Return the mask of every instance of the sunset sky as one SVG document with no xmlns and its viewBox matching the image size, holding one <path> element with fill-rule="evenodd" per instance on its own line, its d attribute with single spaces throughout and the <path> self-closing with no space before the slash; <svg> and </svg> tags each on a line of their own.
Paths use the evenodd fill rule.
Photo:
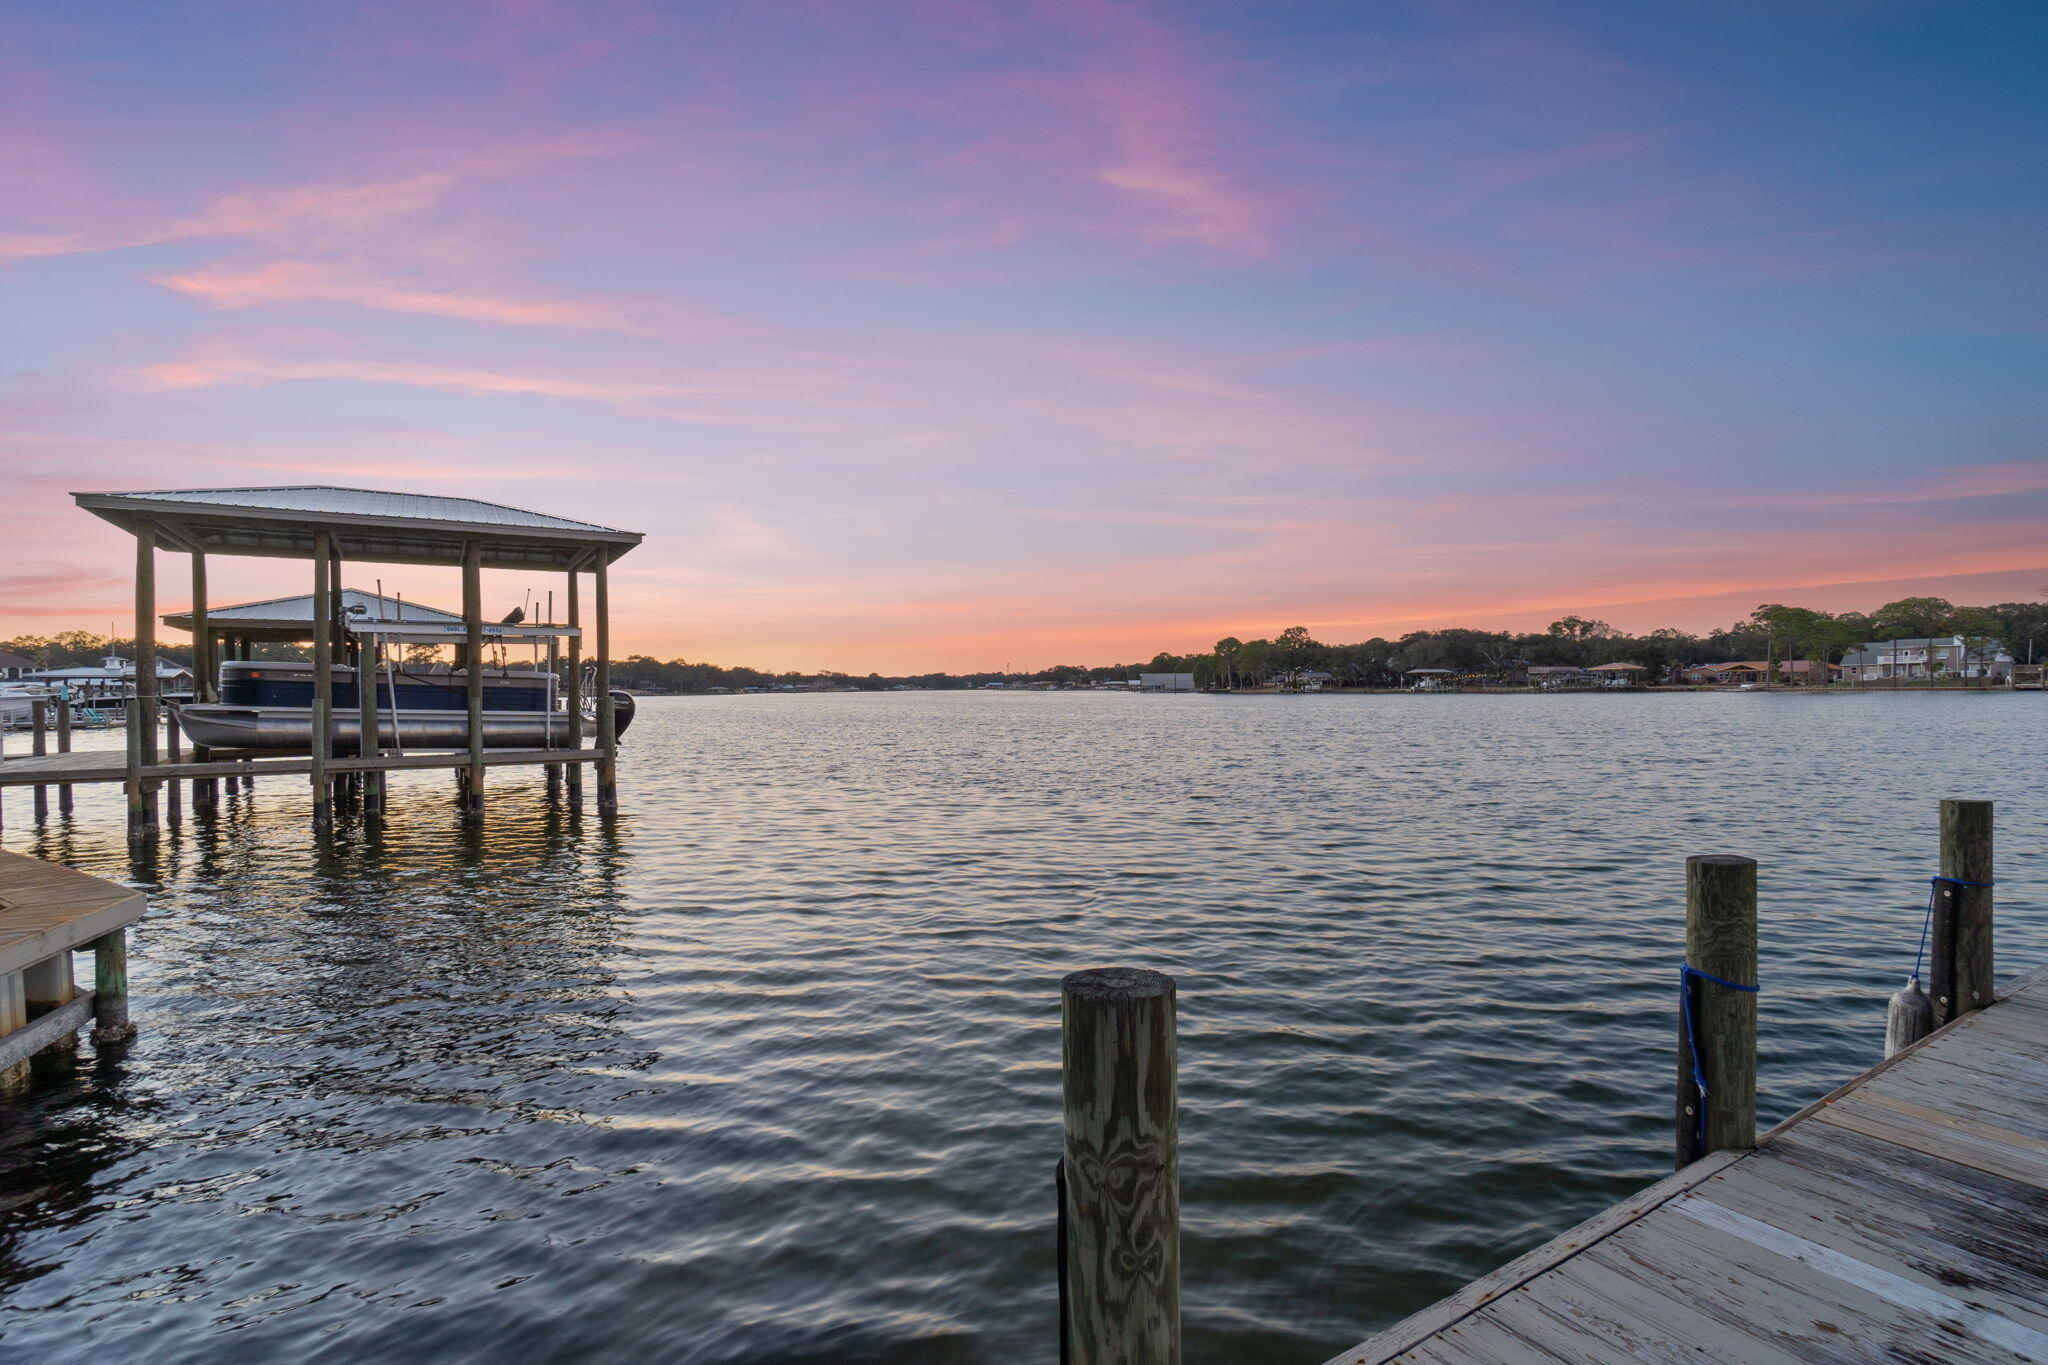
<svg viewBox="0 0 2048 1365">
<path fill-rule="evenodd" d="M 1302 624 L 1337 642 L 1437 625 L 1531 627 L 1569 610 L 1633 628 L 1722 624 L 1767 599 L 1860 608 L 1915 591 L 1974 601 L 2031 599 L 2048 581 L 2047 7 L 2036 3 L 1321 3 L 922 3 L 0 4 L 0 635 L 106 625 L 127 610 L 131 541 L 71 505 L 69 491 L 323 483 L 469 495 L 647 533 L 615 573 L 623 650 L 768 667 L 895 671 L 1114 662 Z M 240 558 L 213 565 L 216 604 L 297 590 L 305 566 Z M 452 573 L 387 570 L 411 598 L 458 605 Z M 493 574 L 487 606 L 508 608 L 547 579 Z"/>
</svg>

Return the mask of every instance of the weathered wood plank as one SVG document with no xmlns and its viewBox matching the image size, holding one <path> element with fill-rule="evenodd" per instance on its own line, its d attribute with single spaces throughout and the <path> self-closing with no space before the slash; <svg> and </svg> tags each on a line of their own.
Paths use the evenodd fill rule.
<svg viewBox="0 0 2048 1365">
<path fill-rule="evenodd" d="M 1389 1328 L 1330 1361 L 1327 1365 L 1383 1365 L 1409 1348 L 1652 1211 L 1670 1197 L 1708 1179 L 1751 1154 L 1725 1150 L 1716 1153 L 1595 1215 L 1557 1238 L 1534 1249 L 1447 1298 Z"/>
<path fill-rule="evenodd" d="M 1670 1211 L 1745 1242 L 1766 1254 L 1796 1263 L 1834 1283 L 1862 1292 L 1909 1313 L 1923 1315 L 1935 1321 L 1941 1331 L 1995 1346 L 2027 1360 L 2048 1361 L 2048 1334 L 2000 1314 L 1872 1263 L 1735 1211 L 1695 1194 L 1673 1202 Z"/>
<path fill-rule="evenodd" d="M 24 1027 L 0 1036 L 0 1070 L 28 1061 L 38 1052 L 74 1034 L 91 1020 L 94 1001 L 94 994 L 89 991 L 74 997 L 68 1002 L 33 1019 Z"/>
<path fill-rule="evenodd" d="M 1803 1182 L 1786 1162 L 1759 1166 L 1750 1179 L 1718 1185 L 1711 1193 L 1712 1205 L 1869 1265 L 1892 1277 L 1934 1291 L 1966 1290 L 1972 1301 L 2041 1332 L 2048 1332 L 2048 1303 L 2043 1303 L 2028 1267 L 1999 1256 L 1964 1229 L 1958 1238 L 1924 1207 L 1896 1204 L 1881 1209 L 1867 1204 L 1862 1187 L 1836 1182 Z M 1680 1211 L 1694 1210 L 1698 1205 L 1685 1203 Z M 2037 1250 L 2032 1270 L 2040 1266 Z"/>
<path fill-rule="evenodd" d="M 1957 1125 L 1933 1126 L 1889 1108 L 1851 1098 L 1814 1117 L 1816 1121 L 1887 1140 L 1947 1161 L 1970 1166 L 2048 1191 L 2048 1157 L 2013 1144 L 2003 1130 Z"/>
</svg>

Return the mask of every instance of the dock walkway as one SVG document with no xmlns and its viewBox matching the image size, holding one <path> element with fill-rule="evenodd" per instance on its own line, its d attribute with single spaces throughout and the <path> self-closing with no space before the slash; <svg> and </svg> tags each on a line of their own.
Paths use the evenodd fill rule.
<svg viewBox="0 0 2048 1365">
<path fill-rule="evenodd" d="M 59 1042 L 91 1020 L 99 1025 L 96 1037 L 114 1042 L 131 1031 L 127 1023 L 125 929 L 145 912 L 144 896 L 139 891 L 34 858 L 0 851 L 0 1093 L 11 1083 L 10 1072 L 43 1048 Z M 73 984 L 72 952 L 89 948 L 95 952 L 95 983 L 92 990 L 80 991 Z"/>
<path fill-rule="evenodd" d="M 2048 1361 L 2048 968 L 2014 981 L 1999 1002 L 1958 1020 L 1771 1130 L 1754 1150 L 1715 1153 L 1339 1356 L 1328 1365 L 1716 1361 L 1757 1365 L 1884 1360 L 1951 1362 Z"/>
<path fill-rule="evenodd" d="M 102 750 L 11 757 L 0 763 L 0 788 L 122 782 L 129 776 L 123 752 Z M 310 775 L 315 765 L 310 755 L 258 756 L 245 759 L 157 763 L 141 771 L 145 780 Z M 465 751 L 437 751 L 362 757 L 327 758 L 323 766 L 328 773 L 464 768 L 479 762 Z M 483 767 L 548 763 L 600 763 L 607 757 L 603 749 L 506 749 L 484 749 L 480 762 Z"/>
</svg>

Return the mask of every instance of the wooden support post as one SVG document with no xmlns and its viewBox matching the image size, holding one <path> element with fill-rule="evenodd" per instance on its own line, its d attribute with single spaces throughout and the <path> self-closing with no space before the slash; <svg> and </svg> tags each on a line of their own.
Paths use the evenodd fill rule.
<svg viewBox="0 0 2048 1365">
<path fill-rule="evenodd" d="M 157 531 L 154 523 L 144 519 L 137 527 L 137 558 L 135 591 L 134 692 L 144 703 L 142 710 L 148 732 L 143 736 L 142 763 L 146 767 L 156 764 L 157 752 L 154 731 L 158 702 L 155 587 L 154 574 Z"/>
<path fill-rule="evenodd" d="M 124 700 L 125 718 L 124 730 L 126 775 L 124 784 L 127 806 L 129 836 L 131 840 L 145 837 L 151 828 L 150 803 L 143 776 L 142 753 L 146 726 L 141 699 L 132 696 Z"/>
<path fill-rule="evenodd" d="M 67 949 L 23 970 L 27 1017 L 32 1019 L 68 1003 L 75 993 L 72 970 L 71 952 Z"/>
<path fill-rule="evenodd" d="M 1993 802 L 1972 800 L 1942 800 L 1940 808 L 1940 880 L 1934 883 L 1930 932 L 1930 993 L 1935 1028 L 1995 1000 L 1993 934 Z"/>
<path fill-rule="evenodd" d="M 136 1030 L 129 1018 L 126 941 L 126 929 L 117 929 L 94 941 L 95 967 L 94 1030 L 91 1039 L 97 1047 L 122 1043 L 133 1037 Z"/>
<path fill-rule="evenodd" d="M 210 625 L 207 606 L 207 562 L 205 552 L 196 546 L 190 550 L 194 691 L 194 700 L 202 705 L 219 701 L 217 639 Z M 212 810 L 217 797 L 218 784 L 215 779 L 203 778 L 192 781 L 195 810 Z M 210 748 L 194 743 L 192 759 L 196 762 L 211 761 Z"/>
<path fill-rule="evenodd" d="M 0 973 L 0 1038 L 25 1028 L 28 1023 L 24 977 L 24 972 Z M 0 1096 L 12 1096 L 20 1093 L 28 1084 L 30 1071 L 27 1060 L 0 1063 Z"/>
<path fill-rule="evenodd" d="M 1075 1365 L 1175 1365 L 1181 1358 L 1176 1022 L 1176 986 L 1170 977 L 1148 970 L 1109 968 L 1072 973 L 1062 982 L 1063 1100 L 1063 1157 L 1061 1165 L 1061 1360 Z"/>
<path fill-rule="evenodd" d="M 313 686 L 310 783 L 312 788 L 314 831 L 324 835 L 332 830 L 332 793 L 327 764 L 332 755 L 332 705 L 333 629 L 330 583 L 332 564 L 331 532 L 319 529 L 314 536 L 313 636 Z"/>
<path fill-rule="evenodd" d="M 45 756 L 48 751 L 48 738 L 50 702 L 47 698 L 35 698 L 30 701 L 32 734 L 31 751 L 33 756 Z M 33 807 L 35 819 L 39 822 L 45 820 L 48 814 L 48 787 L 40 784 L 33 788 Z"/>
<path fill-rule="evenodd" d="M 72 751 L 73 702 L 66 684 L 57 704 L 56 727 L 57 749 L 59 753 L 68 753 Z M 59 784 L 58 797 L 60 813 L 67 816 L 72 813 L 73 807 L 71 784 Z"/>
<path fill-rule="evenodd" d="M 555 705 L 560 697 L 560 671 L 561 655 L 559 638 L 551 636 L 547 643 L 547 669 L 549 677 L 548 714 L 545 748 L 569 747 L 561 741 L 557 731 Z M 545 765 L 547 789 L 551 798 L 559 791 L 563 765 L 556 762 Z M 572 716 L 570 720 L 572 727 L 577 721 Z M 551 610 L 549 624 L 553 624 Z"/>
<path fill-rule="evenodd" d="M 154 828 L 156 813 L 156 791 L 145 771 L 154 765 L 156 753 L 155 723 L 157 702 L 154 565 L 157 530 L 154 523 L 145 518 L 136 528 L 137 551 L 135 597 L 133 706 L 129 716 L 128 808 L 130 838 L 146 835 Z"/>
<path fill-rule="evenodd" d="M 380 636 L 359 636 L 357 651 L 356 683 L 359 703 L 359 755 L 381 756 L 383 752 L 379 698 L 382 646 Z M 360 774 L 363 812 L 369 818 L 381 818 L 383 802 L 383 772 L 366 771 Z"/>
<path fill-rule="evenodd" d="M 205 553 L 195 547 L 190 553 L 192 606 L 190 610 L 194 651 L 193 667 L 195 700 L 204 703 L 218 701 L 213 637 L 209 625 L 207 605 L 207 565 Z"/>
<path fill-rule="evenodd" d="M 567 577 L 567 623 L 579 632 L 568 641 L 568 669 L 566 703 L 570 734 L 567 747 L 582 749 L 582 648 L 580 606 L 580 562 L 570 568 Z M 571 804 L 580 804 L 582 792 L 583 763 L 576 762 L 565 765 L 565 775 Z"/>
<path fill-rule="evenodd" d="M 182 736 L 178 716 L 179 704 L 173 700 L 166 700 L 162 706 L 164 721 L 164 747 L 162 751 L 167 757 L 168 762 L 174 765 L 182 762 Z M 175 822 L 181 814 L 181 786 L 174 777 L 167 782 L 169 816 Z"/>
<path fill-rule="evenodd" d="M 616 774 L 617 749 L 616 720 L 610 689 L 610 650 L 607 553 L 599 548 L 594 557 L 594 590 L 596 618 L 596 703 L 598 723 L 598 744 L 604 754 L 598 765 L 598 806 L 601 814 L 615 813 L 617 809 Z"/>
<path fill-rule="evenodd" d="M 464 781 L 464 812 L 466 817 L 476 819 L 482 816 L 484 771 L 483 696 L 484 662 L 480 573 L 482 548 L 480 540 L 473 538 L 465 541 L 463 559 L 463 611 L 465 623 L 467 742 L 469 761 Z"/>
<path fill-rule="evenodd" d="M 1675 1126 L 1676 1165 L 1681 1168 L 1717 1150 L 1754 1148 L 1757 1039 L 1757 865 L 1753 859 L 1734 855 L 1702 855 L 1687 859 L 1687 928 L 1685 969 L 1681 973 Z"/>
</svg>

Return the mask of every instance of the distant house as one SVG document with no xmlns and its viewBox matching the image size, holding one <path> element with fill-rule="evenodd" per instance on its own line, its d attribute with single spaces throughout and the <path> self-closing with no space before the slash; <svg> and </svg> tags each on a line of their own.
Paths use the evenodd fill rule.
<svg viewBox="0 0 2048 1365">
<path fill-rule="evenodd" d="M 1140 675 L 1138 686 L 1141 691 L 1168 692 L 1191 692 L 1195 690 L 1194 676 L 1192 672 L 1180 673 L 1145 673 Z"/>
<path fill-rule="evenodd" d="M 2014 663 L 2011 655 L 1994 641 L 1951 636 L 1902 639 L 1864 644 L 1844 656 L 1841 666 L 1845 680 L 1860 682 L 1947 677 L 2002 679 L 2012 674 Z"/>
<path fill-rule="evenodd" d="M 1590 667 L 1587 672 L 1607 686 L 1622 686 L 1643 683 L 1649 671 L 1645 666 L 1632 663 L 1616 662 Z"/>
<path fill-rule="evenodd" d="M 1724 685 L 1756 684 L 1764 681 L 1766 665 L 1764 661 L 1741 661 L 1701 665 L 1681 670 L 1682 681 L 1695 684 Z"/>
<path fill-rule="evenodd" d="M 20 680 L 25 673 L 36 670 L 38 666 L 35 662 L 8 651 L 0 650 L 0 680 L 9 681 Z"/>
<path fill-rule="evenodd" d="M 1833 681 L 1837 666 L 1808 660 L 1788 660 L 1776 661 L 1753 660 L 1701 665 L 1681 670 L 1681 681 L 1717 685 L 1740 685 L 1770 682 L 1798 685 Z"/>
<path fill-rule="evenodd" d="M 134 695 L 135 667 L 134 662 L 109 655 L 98 666 L 83 666 L 33 671 L 22 674 L 20 681 L 43 683 L 52 687 L 63 685 L 72 696 L 87 699 Z M 156 663 L 159 696 L 172 696 L 191 693 L 195 680 L 189 669 L 159 658 Z"/>
<path fill-rule="evenodd" d="M 1320 690 L 1333 681 L 1333 674 L 1319 670 L 1304 670 L 1294 675 L 1296 685 L 1304 691 Z"/>
<path fill-rule="evenodd" d="M 1594 676 L 1587 669 L 1577 666 L 1555 666 L 1537 665 L 1526 668 L 1526 676 L 1531 683 L 1547 687 L 1558 687 L 1594 681 Z"/>
</svg>

